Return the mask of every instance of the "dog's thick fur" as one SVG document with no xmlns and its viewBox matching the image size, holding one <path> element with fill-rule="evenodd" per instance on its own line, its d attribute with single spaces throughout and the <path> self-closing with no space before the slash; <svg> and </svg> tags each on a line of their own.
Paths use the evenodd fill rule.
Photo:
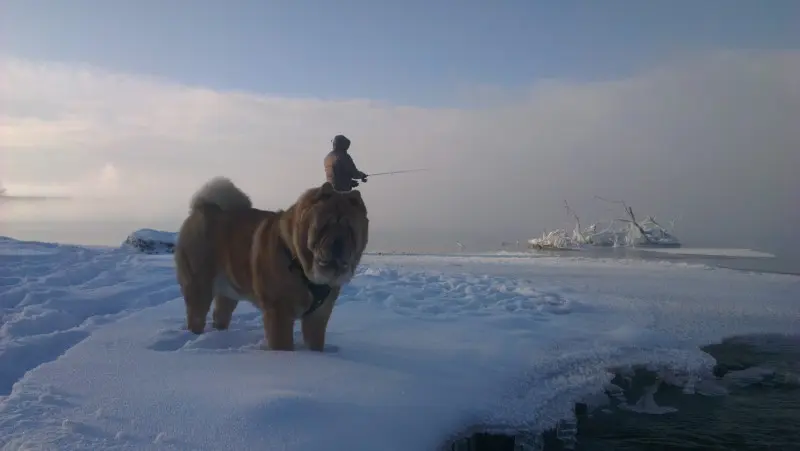
<svg viewBox="0 0 800 451">
<path fill-rule="evenodd" d="M 178 282 L 185 300 L 187 328 L 195 334 L 203 333 L 213 299 L 212 326 L 218 330 L 227 329 L 239 300 L 248 300 L 261 310 L 267 345 L 270 350 L 294 350 L 293 330 L 295 320 L 301 319 L 303 340 L 310 350 L 323 351 L 328 321 L 342 285 L 350 281 L 367 245 L 369 224 L 366 207 L 358 191 L 336 192 L 330 183 L 306 190 L 288 210 L 268 211 L 253 208 L 249 197 L 225 177 L 216 177 L 205 184 L 192 198 L 189 215 L 180 228 L 174 255 Z M 314 302 L 309 283 L 330 286 L 330 292 L 322 305 L 308 315 L 304 315 Z"/>
</svg>

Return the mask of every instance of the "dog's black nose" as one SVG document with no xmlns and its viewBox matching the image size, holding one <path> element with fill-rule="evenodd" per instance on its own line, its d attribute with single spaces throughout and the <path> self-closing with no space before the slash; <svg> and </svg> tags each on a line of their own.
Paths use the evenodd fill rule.
<svg viewBox="0 0 800 451">
<path fill-rule="evenodd" d="M 336 238 L 332 244 L 331 249 L 331 253 L 334 259 L 338 260 L 338 259 L 342 258 L 344 250 L 344 241 L 340 238 Z"/>
</svg>

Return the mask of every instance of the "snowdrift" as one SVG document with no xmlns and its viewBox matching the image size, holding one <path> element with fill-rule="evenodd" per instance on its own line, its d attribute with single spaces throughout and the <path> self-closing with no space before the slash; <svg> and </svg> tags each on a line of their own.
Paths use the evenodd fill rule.
<svg viewBox="0 0 800 451">
<path fill-rule="evenodd" d="M 686 387 L 687 393 L 725 395 L 725 385 L 711 373 L 715 361 L 699 347 L 732 335 L 760 333 L 797 333 L 800 317 L 800 277 L 749 273 L 676 263 L 572 258 L 366 256 L 356 278 L 345 288 L 331 319 L 326 353 L 263 351 L 260 314 L 242 302 L 229 330 L 194 336 L 183 329 L 184 312 L 170 256 L 0 239 L 0 449 L 119 450 L 180 449 L 205 450 L 281 449 L 376 450 L 436 449 L 465 432 L 477 429 L 510 432 L 536 432 L 558 425 L 564 440 L 569 440 L 574 401 L 603 403 L 616 393 L 609 384 L 615 372 L 643 363 L 662 374 L 665 383 Z M 646 395 L 631 408 L 667 412 L 672 406 L 659 406 Z"/>
</svg>

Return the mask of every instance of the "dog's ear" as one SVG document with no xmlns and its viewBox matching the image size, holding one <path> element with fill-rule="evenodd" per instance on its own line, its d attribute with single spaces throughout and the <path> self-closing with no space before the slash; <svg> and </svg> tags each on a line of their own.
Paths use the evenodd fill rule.
<svg viewBox="0 0 800 451">
<path fill-rule="evenodd" d="M 353 190 L 346 193 L 349 201 L 353 206 L 364 209 L 366 208 L 361 193 L 357 190 Z"/>
<path fill-rule="evenodd" d="M 317 190 L 316 195 L 313 197 L 317 200 L 324 200 L 330 198 L 336 191 L 331 183 L 327 181 L 321 185 Z"/>
<path fill-rule="evenodd" d="M 348 192 L 347 191 L 347 195 L 352 198 L 356 199 L 360 201 L 362 200 L 362 196 L 359 190 L 352 190 Z"/>
<path fill-rule="evenodd" d="M 323 183 L 320 188 L 321 192 L 330 192 L 334 191 L 334 188 L 331 182 L 327 181 Z"/>
<path fill-rule="evenodd" d="M 330 182 L 326 181 L 321 186 L 319 190 L 319 194 L 322 195 L 328 195 L 332 194 L 335 190 L 333 186 Z"/>
</svg>

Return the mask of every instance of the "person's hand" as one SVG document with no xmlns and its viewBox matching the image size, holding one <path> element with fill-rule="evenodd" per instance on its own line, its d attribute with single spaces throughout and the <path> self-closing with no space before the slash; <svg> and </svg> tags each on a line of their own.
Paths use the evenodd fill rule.
<svg viewBox="0 0 800 451">
<path fill-rule="evenodd" d="M 367 182 L 367 175 L 364 175 L 361 179 L 362 182 L 365 183 Z"/>
</svg>

